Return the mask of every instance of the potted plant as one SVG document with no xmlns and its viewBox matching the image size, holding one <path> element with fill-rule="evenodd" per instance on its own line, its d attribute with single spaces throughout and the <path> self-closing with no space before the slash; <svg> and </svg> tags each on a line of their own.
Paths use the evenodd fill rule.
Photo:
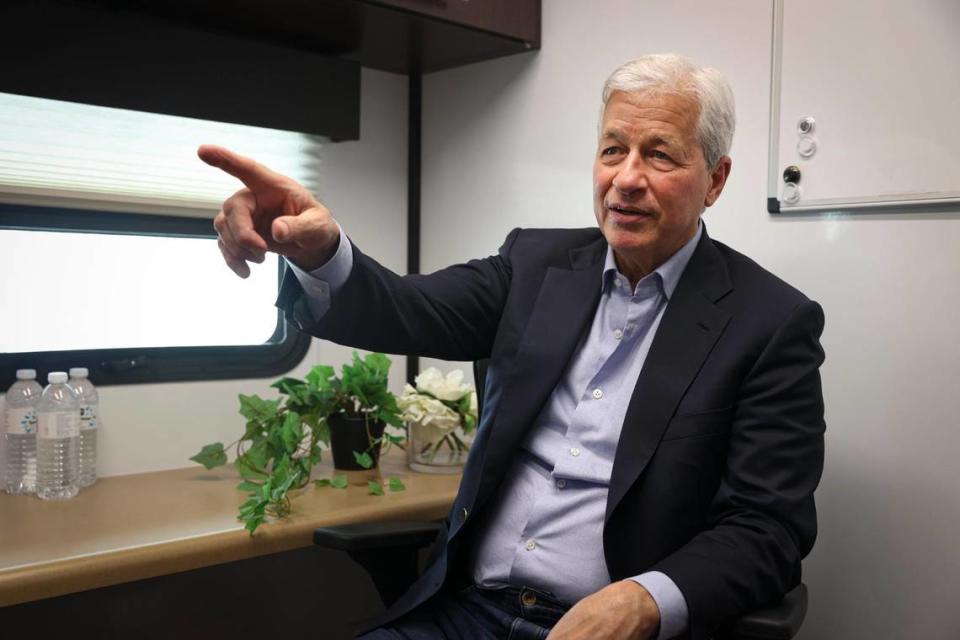
<svg viewBox="0 0 960 640">
<path fill-rule="evenodd" d="M 391 361 L 379 352 L 362 358 L 354 351 L 352 364 L 343 364 L 341 376 L 337 377 L 332 367 L 324 365 L 315 366 L 303 380 L 286 376 L 272 384 L 281 394 L 280 398 L 268 400 L 255 396 L 240 395 L 240 412 L 247 420 L 243 436 L 226 447 L 219 442 L 206 445 L 191 459 L 210 469 L 227 463 L 226 448 L 236 445 L 235 467 L 243 479 L 237 488 L 248 493 L 248 499 L 240 506 L 239 517 L 252 534 L 267 516 L 283 517 L 290 512 L 289 492 L 304 488 L 309 482 L 313 467 L 321 460 L 323 445 L 342 449 L 334 451 L 335 469 L 368 469 L 376 467 L 382 444 L 403 446 L 403 437 L 384 433 L 384 423 L 403 428 L 395 396 L 387 390 L 387 375 Z M 316 481 L 318 485 L 347 488 L 346 476 Z M 372 480 L 368 485 L 371 494 L 383 495 L 383 486 Z M 403 490 L 403 484 L 397 478 L 390 478 L 390 490 Z"/>
<path fill-rule="evenodd" d="M 398 400 L 407 429 L 407 447 L 409 466 L 414 470 L 431 473 L 455 473 L 464 464 L 477 423 L 477 396 L 473 385 L 463 383 L 463 371 L 455 370 L 444 376 L 437 368 L 428 368 L 415 378 L 415 386 L 406 385 L 405 390 Z"/>
<path fill-rule="evenodd" d="M 377 466 L 382 445 L 398 444 L 402 447 L 403 437 L 384 434 L 386 424 L 403 428 L 396 397 L 387 388 L 390 360 L 382 354 L 374 353 L 361 359 L 355 352 L 352 365 L 343 365 L 340 377 L 336 377 L 332 367 L 315 367 L 316 374 L 311 382 L 325 404 L 326 421 L 329 429 L 329 442 L 336 469 L 343 470 L 371 469 Z M 283 379 L 278 387 L 283 394 L 299 393 L 302 388 L 295 379 Z"/>
</svg>

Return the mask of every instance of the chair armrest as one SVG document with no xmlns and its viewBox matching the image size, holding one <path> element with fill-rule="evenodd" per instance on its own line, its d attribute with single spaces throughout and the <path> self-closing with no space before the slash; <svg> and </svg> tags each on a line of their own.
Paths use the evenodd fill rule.
<svg viewBox="0 0 960 640">
<path fill-rule="evenodd" d="M 801 583 L 786 595 L 779 604 L 749 612 L 737 620 L 733 625 L 731 629 L 730 637 L 739 640 L 788 640 L 794 637 L 801 627 L 807 610 L 808 596 L 806 584 Z"/>
<path fill-rule="evenodd" d="M 416 521 L 387 521 L 350 524 L 319 528 L 314 531 L 314 544 L 328 548 L 350 552 L 359 552 L 402 547 L 423 547 L 433 543 L 442 525 L 438 522 Z"/>
<path fill-rule="evenodd" d="M 402 595 L 419 574 L 418 557 L 420 549 L 429 546 L 437 537 L 442 526 L 439 522 L 409 521 L 387 521 L 340 525 L 315 529 L 313 538 L 315 545 L 345 552 L 369 574 L 385 606 L 389 606 Z"/>
</svg>

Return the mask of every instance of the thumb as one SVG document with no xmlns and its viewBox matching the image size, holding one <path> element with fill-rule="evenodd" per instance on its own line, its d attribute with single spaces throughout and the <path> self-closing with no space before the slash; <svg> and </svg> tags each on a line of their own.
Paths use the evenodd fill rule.
<svg viewBox="0 0 960 640">
<path fill-rule="evenodd" d="M 308 209 L 296 216 L 282 216 L 275 219 L 272 224 L 271 231 L 274 241 L 283 244 L 293 244 L 306 249 L 327 249 L 339 236 L 339 229 L 327 210 L 321 206 Z"/>
</svg>

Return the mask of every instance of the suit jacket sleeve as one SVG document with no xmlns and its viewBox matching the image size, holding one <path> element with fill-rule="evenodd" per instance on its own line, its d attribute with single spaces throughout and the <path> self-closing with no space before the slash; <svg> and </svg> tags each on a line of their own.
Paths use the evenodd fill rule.
<svg viewBox="0 0 960 640">
<path fill-rule="evenodd" d="M 798 305 L 775 332 L 741 385 L 731 429 L 725 466 L 719 486 L 707 513 L 707 528 L 651 568 L 670 576 L 684 594 L 689 607 L 692 637 L 703 637 L 729 615 L 759 607 L 798 584 L 800 577 L 800 560 L 811 550 L 816 534 L 816 516 L 813 495 L 823 469 L 823 402 L 818 368 L 825 358 L 818 339 L 823 329 L 823 311 L 816 303 L 806 300 Z"/>
<path fill-rule="evenodd" d="M 428 275 L 400 276 L 385 268 L 353 245 L 353 268 L 345 284 L 333 298 L 329 311 L 317 320 L 311 312 L 301 285 L 292 273 L 285 274 L 277 304 L 302 331 L 337 343 L 373 351 L 426 356 L 452 360 L 477 360 L 489 356 L 499 321 L 509 292 L 511 275 L 510 250 L 519 232 L 516 228 L 508 236 L 497 255 L 453 266 Z"/>
</svg>

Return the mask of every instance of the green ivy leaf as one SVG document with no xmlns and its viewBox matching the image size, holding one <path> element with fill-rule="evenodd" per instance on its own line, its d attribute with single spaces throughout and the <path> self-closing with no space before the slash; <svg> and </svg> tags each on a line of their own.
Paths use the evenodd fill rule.
<svg viewBox="0 0 960 640">
<path fill-rule="evenodd" d="M 399 477 L 390 477 L 388 480 L 388 484 L 390 491 L 396 492 L 398 491 L 402 491 L 406 489 L 405 485 Z"/>
<path fill-rule="evenodd" d="M 192 460 L 202 465 L 208 470 L 221 466 L 227 462 L 227 456 L 224 450 L 224 445 L 220 442 L 205 445 L 200 452 L 190 458 Z"/>
<path fill-rule="evenodd" d="M 288 452 L 292 453 L 296 452 L 303 437 L 303 431 L 300 416 L 296 412 L 288 411 L 285 416 L 283 424 L 281 428 L 281 438 L 285 447 Z"/>
<path fill-rule="evenodd" d="M 329 424 L 325 418 L 319 422 L 317 428 L 315 432 L 318 440 L 329 446 L 330 444 L 330 433 Z"/>
<path fill-rule="evenodd" d="M 253 440 L 261 436 L 262 436 L 264 427 L 262 423 L 256 420 L 248 420 L 246 424 L 246 428 L 243 436 L 240 440 Z"/>
<path fill-rule="evenodd" d="M 307 389 L 306 383 L 302 380 L 290 377 L 284 377 L 270 385 L 272 388 L 276 388 L 283 394 L 290 396 L 295 399 L 301 398 Z"/>
<path fill-rule="evenodd" d="M 235 460 L 234 466 L 245 480 L 258 481 L 264 481 L 270 476 L 266 468 L 268 458 L 266 441 L 262 441 L 249 449 Z"/>
<path fill-rule="evenodd" d="M 331 481 L 331 487 L 338 489 L 346 489 L 348 486 L 348 479 L 346 475 L 342 474 L 333 477 Z"/>
<path fill-rule="evenodd" d="M 382 485 L 378 482 L 374 481 L 368 481 L 368 486 L 369 494 L 371 495 L 384 496 L 384 491 Z"/>
<path fill-rule="evenodd" d="M 322 478 L 314 481 L 315 487 L 329 487 L 332 485 L 332 481 L 327 478 Z"/>
<path fill-rule="evenodd" d="M 269 477 L 259 488 L 259 500 L 265 509 L 266 504 L 269 503 L 272 494 L 274 477 Z"/>
<path fill-rule="evenodd" d="M 245 519 L 244 528 L 249 531 L 251 536 L 252 536 L 257 528 L 262 524 L 265 519 L 263 515 L 255 515 Z"/>
<path fill-rule="evenodd" d="M 321 391 L 330 389 L 331 385 L 330 379 L 335 376 L 335 371 L 333 367 L 322 365 L 317 365 L 311 369 L 306 376 L 306 380 L 310 387 Z"/>
<path fill-rule="evenodd" d="M 268 501 L 262 499 L 258 496 L 252 496 L 245 501 L 239 508 L 240 517 L 245 520 L 251 517 L 264 515 Z"/>
<path fill-rule="evenodd" d="M 381 353 L 369 353 L 364 359 L 364 364 L 378 373 L 385 374 L 388 372 L 391 365 L 391 360 L 385 355 Z M 353 354 L 356 358 L 356 353 Z"/>
<path fill-rule="evenodd" d="M 248 481 L 244 481 L 237 485 L 237 490 L 244 491 L 250 493 L 259 493 L 260 488 L 260 484 L 254 482 Z"/>
<path fill-rule="evenodd" d="M 239 398 L 241 407 L 240 414 L 250 420 L 264 421 L 276 415 L 281 400 L 265 400 L 256 395 L 247 396 L 240 393 Z"/>
<path fill-rule="evenodd" d="M 374 462 L 372 456 L 367 452 L 359 453 L 361 452 L 354 451 L 353 454 L 355 461 L 364 469 L 369 469 L 374 466 Z"/>
<path fill-rule="evenodd" d="M 404 423 L 402 419 L 395 410 L 392 410 L 385 408 L 378 411 L 378 418 L 384 422 L 395 427 L 402 428 L 404 427 Z"/>
<path fill-rule="evenodd" d="M 241 457 L 248 461 L 251 467 L 254 469 L 262 471 L 266 469 L 268 460 L 271 456 L 269 449 L 269 444 L 265 439 L 253 446 L 244 453 Z"/>
<path fill-rule="evenodd" d="M 385 433 L 383 437 L 390 442 L 395 445 L 401 448 L 405 446 L 406 442 L 406 438 L 402 435 L 391 435 Z"/>
</svg>

